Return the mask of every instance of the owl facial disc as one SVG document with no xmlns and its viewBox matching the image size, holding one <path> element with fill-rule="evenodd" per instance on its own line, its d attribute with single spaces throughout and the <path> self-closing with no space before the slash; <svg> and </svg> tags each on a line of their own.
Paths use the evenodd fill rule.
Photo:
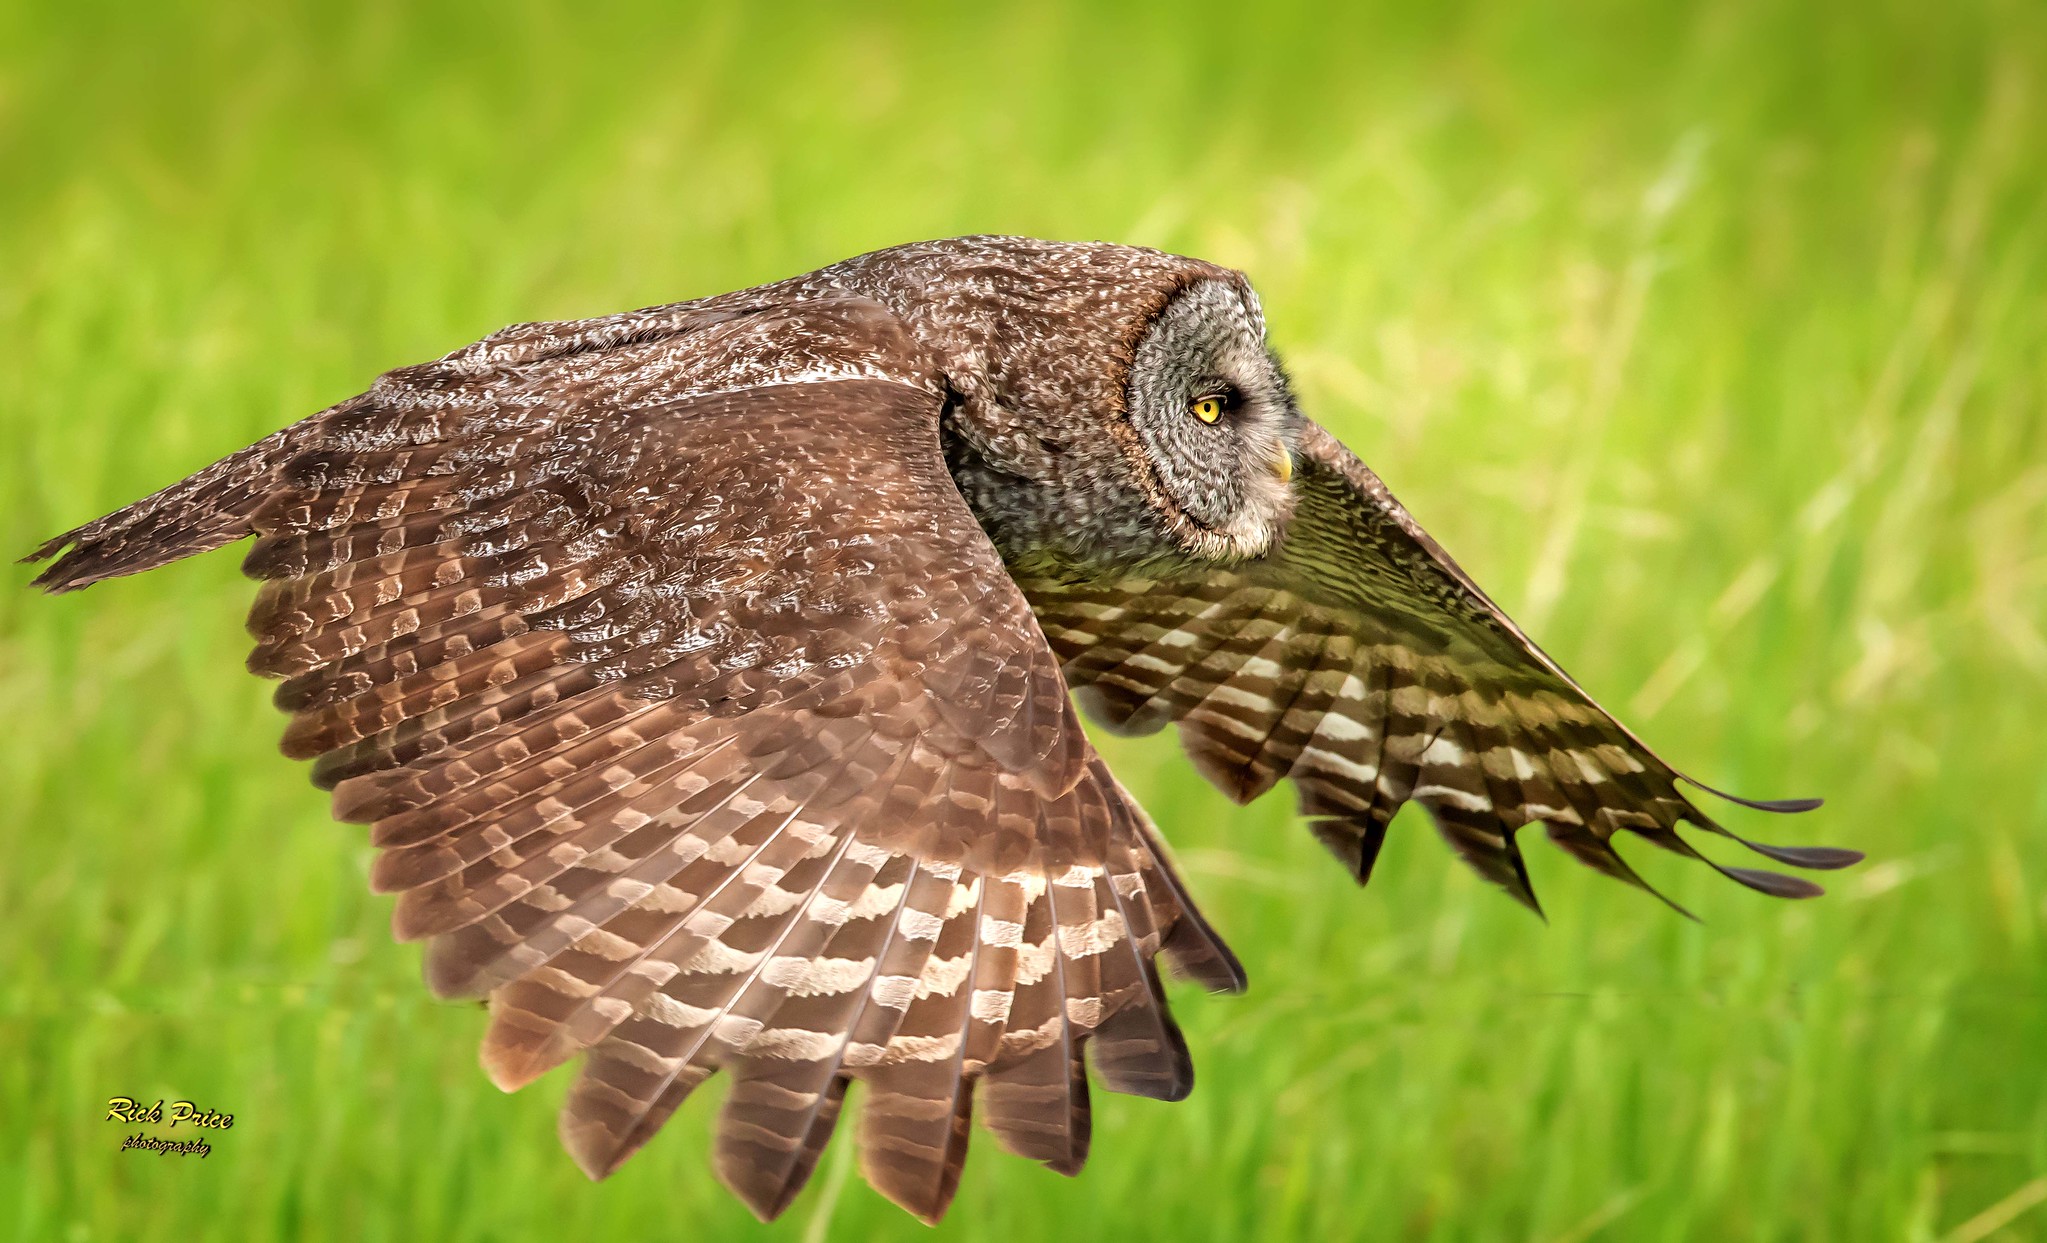
<svg viewBox="0 0 2047 1243">
<path fill-rule="evenodd" d="M 1134 353 L 1127 394 L 1127 414 L 1143 450 L 1141 464 L 1156 488 L 1172 533 L 1197 557 L 1226 560 L 1260 556 L 1271 548 L 1291 507 L 1292 424 L 1298 417 L 1285 378 L 1267 346 L 1262 315 L 1248 287 L 1221 279 L 1204 279 L 1179 292 L 1149 324 Z"/>
</svg>

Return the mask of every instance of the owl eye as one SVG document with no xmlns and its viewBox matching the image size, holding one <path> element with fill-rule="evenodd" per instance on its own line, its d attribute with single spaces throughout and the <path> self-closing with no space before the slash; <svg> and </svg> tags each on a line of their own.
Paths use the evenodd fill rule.
<svg viewBox="0 0 2047 1243">
<path fill-rule="evenodd" d="M 1197 398 L 1189 406 L 1190 412 L 1204 423 L 1213 424 L 1221 417 L 1226 407 L 1222 397 L 1212 394 Z"/>
</svg>

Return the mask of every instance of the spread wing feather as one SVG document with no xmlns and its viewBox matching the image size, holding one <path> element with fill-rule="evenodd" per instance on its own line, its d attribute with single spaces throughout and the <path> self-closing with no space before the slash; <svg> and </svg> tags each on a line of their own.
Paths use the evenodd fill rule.
<svg viewBox="0 0 2047 1243">
<path fill-rule="evenodd" d="M 1540 912 L 1514 833 L 1533 822 L 1579 861 L 1640 888 L 1649 888 L 1614 850 L 1623 830 L 1691 858 L 1703 858 L 1677 831 L 1681 823 L 1730 837 L 1779 862 L 1805 868 L 1839 868 L 1861 858 L 1854 850 L 1772 846 L 1736 838 L 1697 808 L 1678 787 L 1684 779 L 1599 706 L 1528 638 L 1412 520 L 1368 469 L 1320 427 L 1302 424 L 1295 487 L 1298 504 L 1280 550 L 1258 563 L 1093 579 L 1037 575 L 1021 581 L 1080 704 L 1111 729 L 1144 734 L 1173 722 L 1194 765 L 1229 796 L 1245 802 L 1290 777 L 1309 826 L 1361 883 L 1368 879 L 1393 814 L 1409 800 L 1423 805 L 1454 852 L 1481 875 Z M 1811 897 L 1819 886 L 1778 873 L 1710 864 L 1733 880 L 1776 897 Z M 1818 800 L 1736 801 L 1779 813 L 1807 810 Z"/>
<path fill-rule="evenodd" d="M 718 1173 L 763 1218 L 782 1212 L 814 1169 L 853 1079 L 866 1081 L 864 1167 L 877 1188 L 934 1221 L 957 1189 L 977 1084 L 1001 1142 L 1069 1174 L 1085 1159 L 1089 1126 L 1084 1050 L 1092 1038 L 1107 1086 L 1172 1099 L 1192 1077 L 1152 963 L 1159 954 L 1210 987 L 1241 988 L 1241 970 L 1190 904 L 1149 825 L 1085 743 L 1044 636 L 944 470 L 936 373 L 900 325 L 876 304 L 848 300 L 512 329 L 437 363 L 390 373 L 369 391 L 41 549 L 44 588 L 62 592 L 255 535 L 245 569 L 264 583 L 251 615 L 252 670 L 279 678 L 287 754 L 311 760 L 341 819 L 370 824 L 376 888 L 398 894 L 393 930 L 426 941 L 426 979 L 439 994 L 489 998 L 485 1069 L 507 1089 L 587 1053 L 561 1119 L 565 1146 L 597 1178 L 642 1146 L 701 1082 L 723 1069 L 735 1078 L 718 1123 Z"/>
</svg>

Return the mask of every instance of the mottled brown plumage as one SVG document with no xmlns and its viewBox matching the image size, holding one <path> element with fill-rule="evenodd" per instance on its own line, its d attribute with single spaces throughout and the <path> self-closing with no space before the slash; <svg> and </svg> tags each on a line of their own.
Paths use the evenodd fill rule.
<svg viewBox="0 0 2047 1243">
<path fill-rule="evenodd" d="M 67 591 L 254 536 L 251 670 L 279 678 L 287 755 L 310 759 L 340 818 L 368 824 L 397 936 L 426 941 L 426 979 L 441 995 L 489 998 L 484 1067 L 507 1090 L 585 1053 L 561 1123 L 564 1144 L 594 1178 L 616 1169 L 714 1072 L 734 1076 L 717 1129 L 717 1172 L 763 1218 L 782 1212 L 810 1175 L 857 1078 L 863 1169 L 877 1189 L 931 1221 L 955 1192 L 975 1111 L 1009 1150 L 1074 1174 L 1089 1147 L 1088 1066 L 1108 1089 L 1172 1100 L 1191 1090 L 1191 1061 L 1166 1006 L 1155 958 L 1215 990 L 1241 989 L 1242 970 L 1190 902 L 1151 825 L 1082 735 L 1067 690 L 1109 727 L 1138 733 L 1174 723 L 1199 770 L 1240 801 L 1291 778 L 1310 826 L 1364 881 L 1398 806 L 1419 801 L 1464 861 L 1533 907 L 1514 831 L 1535 822 L 1579 860 L 1640 886 L 1612 844 L 1623 829 L 1692 857 L 1679 823 L 1723 833 L 1678 790 L 1679 776 L 1588 697 L 1486 598 L 1347 450 L 1296 411 L 1241 274 L 1137 248 L 975 237 L 885 250 L 770 286 L 603 319 L 513 327 L 434 363 L 387 373 L 367 391 L 37 550 L 47 591 Z M 1764 893 L 1805 897 L 1818 887 L 1771 872 L 1719 869 Z M 1753 847 L 1797 867 L 1840 867 L 1853 851 Z"/>
</svg>

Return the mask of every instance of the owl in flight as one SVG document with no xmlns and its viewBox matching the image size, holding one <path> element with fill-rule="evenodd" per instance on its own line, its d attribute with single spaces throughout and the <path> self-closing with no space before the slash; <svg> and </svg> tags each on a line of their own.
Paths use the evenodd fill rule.
<svg viewBox="0 0 2047 1243">
<path fill-rule="evenodd" d="M 1153 826 L 1081 732 L 1074 702 L 1110 731 L 1145 734 L 1172 722 L 1194 766 L 1238 802 L 1291 779 L 1306 823 L 1362 883 L 1401 804 L 1417 801 L 1464 863 L 1534 908 L 1515 831 L 1534 822 L 1579 862 L 1646 889 L 1613 846 L 1623 831 L 1697 860 L 1679 825 L 1732 837 L 1681 792 L 1682 777 L 1600 707 L 1501 612 L 1350 451 L 1298 411 L 1242 273 L 1133 246 L 972 237 L 895 247 L 757 288 L 604 318 L 513 326 L 292 425 L 131 506 L 48 541 L 38 586 L 61 593 L 253 537 L 252 671 L 279 679 L 287 755 L 309 759 L 340 820 L 367 823 L 400 939 L 424 939 L 426 981 L 441 996 L 489 999 L 483 1066 L 508 1091 L 584 1053 L 559 1129 L 572 1157 L 594 1178 L 615 1170 L 715 1071 L 732 1075 L 715 1139 L 717 1173 L 762 1218 L 782 1212 L 810 1175 L 857 1078 L 861 1168 L 877 1190 L 928 1222 L 943 1215 L 958 1185 L 974 1112 L 1009 1150 L 1075 1174 L 1090 1144 L 1089 1071 L 1106 1088 L 1172 1101 L 1191 1090 L 1189 1051 L 1168 1011 L 1155 959 L 1213 990 L 1241 990 L 1243 970 L 1192 900 Z M 1735 881 L 1781 898 L 1820 892 L 1801 878 L 1710 864 Z M 1855 851 L 1744 844 L 1801 869 L 1847 866 Z M 1731 801 L 1782 813 L 1817 803 Z"/>
</svg>

